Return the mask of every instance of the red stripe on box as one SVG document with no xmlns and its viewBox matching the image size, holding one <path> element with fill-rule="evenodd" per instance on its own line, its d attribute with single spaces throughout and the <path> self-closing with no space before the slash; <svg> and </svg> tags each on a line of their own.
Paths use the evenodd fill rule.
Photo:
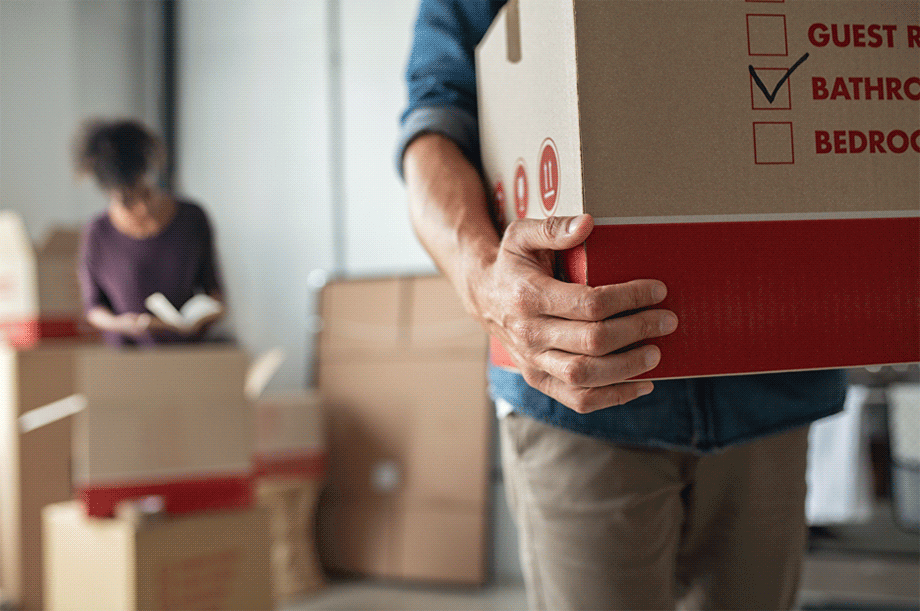
<svg viewBox="0 0 920 611">
<path fill-rule="evenodd" d="M 253 459 L 254 465 L 254 473 L 256 477 L 277 477 L 307 479 L 313 480 L 322 478 L 326 471 L 327 465 L 327 456 L 325 451 L 309 450 L 298 452 L 270 453 L 262 453 L 254 455 Z"/>
<path fill-rule="evenodd" d="M 670 293 L 662 305 L 677 312 L 681 325 L 673 335 L 653 341 L 662 348 L 661 364 L 642 378 L 684 377 L 915 362 L 920 360 L 920 218 L 875 218 L 855 219 L 612 225 L 597 226 L 580 253 L 567 256 L 570 278 L 582 277 L 591 286 L 613 284 L 640 278 L 656 278 L 666 283 Z"/>
<path fill-rule="evenodd" d="M 88 516 L 99 517 L 113 517 L 117 504 L 123 501 L 151 496 L 163 496 L 165 503 L 165 511 L 174 515 L 211 510 L 246 508 L 252 504 L 252 477 L 250 473 L 179 479 L 151 482 L 119 482 L 81 486 L 77 486 L 77 495 L 85 504 Z"/>
<path fill-rule="evenodd" d="M 0 322 L 0 332 L 7 337 L 7 343 L 15 348 L 24 349 L 32 346 L 42 339 L 47 338 L 58 338 L 75 337 L 79 335 L 79 327 L 78 320 L 70 317 L 64 318 L 34 318 L 11 321 Z"/>
</svg>

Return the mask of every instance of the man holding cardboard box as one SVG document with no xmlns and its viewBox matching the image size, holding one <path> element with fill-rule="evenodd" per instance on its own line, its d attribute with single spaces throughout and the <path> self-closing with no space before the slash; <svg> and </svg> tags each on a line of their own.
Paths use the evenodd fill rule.
<svg viewBox="0 0 920 611">
<path fill-rule="evenodd" d="M 489 378 L 501 421 L 503 463 L 507 494 L 519 528 L 522 561 L 530 604 L 535 609 L 624 609 L 673 608 L 679 599 L 691 606 L 743 609 L 790 609 L 795 601 L 807 532 L 804 510 L 808 423 L 841 410 L 846 387 L 840 371 L 636 381 L 668 357 L 653 342 L 674 332 L 679 321 L 667 307 L 667 286 L 652 278 L 593 288 L 556 280 L 556 253 L 581 245 L 593 230 L 594 219 L 588 215 L 515 220 L 502 233 L 491 213 L 481 174 L 474 51 L 505 2 L 422 0 L 408 69 L 409 105 L 404 117 L 398 164 L 408 186 L 411 213 L 417 234 L 466 305 L 494 337 Z M 517 0 L 511 0 L 505 18 L 517 18 Z M 508 197 L 519 197 L 517 180 Z M 501 205 L 504 191 L 494 195 Z"/>
</svg>

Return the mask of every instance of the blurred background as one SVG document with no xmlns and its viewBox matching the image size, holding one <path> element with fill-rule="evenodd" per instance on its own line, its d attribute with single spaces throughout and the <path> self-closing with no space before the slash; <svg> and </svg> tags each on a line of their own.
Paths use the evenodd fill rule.
<svg viewBox="0 0 920 611">
<path fill-rule="evenodd" d="M 411 0 L 374 3 L 357 0 L 101 0 L 1 0 L 0 5 L 0 163 L 1 207 L 18 209 L 36 240 L 54 225 L 83 223 L 104 209 L 108 201 L 91 180 L 75 181 L 70 145 L 81 120 L 91 116 L 139 118 L 166 138 L 171 148 L 171 180 L 177 191 L 203 204 L 215 227 L 230 309 L 230 323 L 240 340 L 253 351 L 282 345 L 290 355 L 272 384 L 279 387 L 302 385 L 311 365 L 311 317 L 315 304 L 308 277 L 314 269 L 351 277 L 435 270 L 411 232 L 403 187 L 394 170 L 394 148 L 406 95 L 402 75 L 418 2 Z"/>
<path fill-rule="evenodd" d="M 106 208 L 106 198 L 91 181 L 75 179 L 71 153 L 73 135 L 87 117 L 136 117 L 165 137 L 171 159 L 163 183 L 204 206 L 214 226 L 229 310 L 228 328 L 252 354 L 281 346 L 288 356 L 268 385 L 271 392 L 301 389 L 314 384 L 318 349 L 320 290 L 328 279 L 427 275 L 436 269 L 411 232 L 403 185 L 395 172 L 394 147 L 406 96 L 403 75 L 418 0 L 0 0 L 0 208 L 18 211 L 36 242 L 56 226 L 79 226 Z M 825 474 L 844 474 L 834 482 L 853 496 L 834 505 L 813 507 L 812 563 L 804 583 L 814 609 L 916 609 L 917 534 L 892 517 L 891 460 L 886 399 L 888 386 L 919 380 L 916 366 L 854 372 L 853 383 L 869 388 L 844 430 L 848 432 L 844 463 L 825 462 Z M 486 600 L 467 592 L 440 599 L 418 590 L 357 590 L 291 608 L 512 608 L 524 608 L 514 528 L 508 517 L 494 447 L 489 453 L 490 526 L 487 549 L 490 583 L 517 583 Z M 841 438 L 830 430 L 821 439 Z"/>
</svg>

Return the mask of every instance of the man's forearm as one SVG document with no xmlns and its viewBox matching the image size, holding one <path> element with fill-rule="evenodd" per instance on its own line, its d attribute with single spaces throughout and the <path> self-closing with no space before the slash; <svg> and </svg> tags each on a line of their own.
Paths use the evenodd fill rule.
<svg viewBox="0 0 920 611">
<path fill-rule="evenodd" d="M 411 218 L 416 234 L 441 271 L 449 278 L 469 308 L 473 307 L 474 298 L 469 289 L 469 283 L 475 275 L 494 261 L 499 247 L 500 239 L 490 217 L 484 188 L 479 174 L 451 140 L 438 134 L 425 134 L 413 141 L 406 150 L 404 161 L 404 172 L 408 190 Z"/>
</svg>

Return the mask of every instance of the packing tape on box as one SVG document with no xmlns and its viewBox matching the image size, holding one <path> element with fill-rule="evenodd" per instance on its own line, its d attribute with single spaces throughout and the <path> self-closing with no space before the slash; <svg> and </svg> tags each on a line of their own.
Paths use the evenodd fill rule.
<svg viewBox="0 0 920 611">
<path fill-rule="evenodd" d="M 85 409 L 87 404 L 86 396 L 79 394 L 75 394 L 65 398 L 27 412 L 21 415 L 18 420 L 21 432 L 26 433 L 66 417 L 77 413 Z"/>
</svg>

